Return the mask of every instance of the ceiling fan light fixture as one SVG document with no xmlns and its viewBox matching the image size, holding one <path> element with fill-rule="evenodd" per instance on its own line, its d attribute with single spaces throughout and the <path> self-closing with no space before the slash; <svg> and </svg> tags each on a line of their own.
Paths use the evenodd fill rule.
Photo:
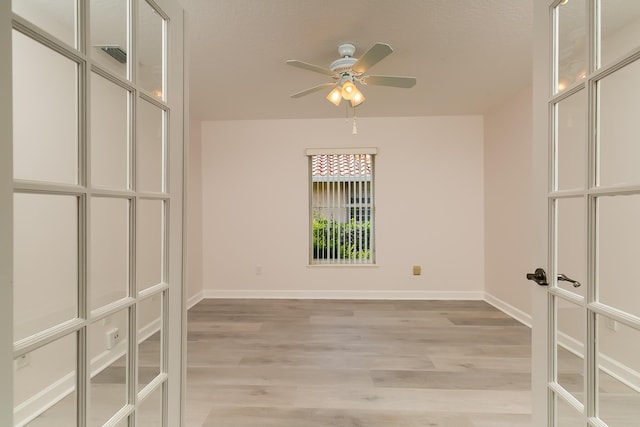
<svg viewBox="0 0 640 427">
<path fill-rule="evenodd" d="M 352 107 L 355 107 L 361 104 L 361 103 L 365 101 L 365 97 L 356 87 L 356 92 L 353 98 L 350 102 L 351 102 Z"/>
<path fill-rule="evenodd" d="M 341 88 L 337 87 L 336 87 L 327 95 L 326 99 L 332 103 L 338 107 L 342 99 Z"/>
<path fill-rule="evenodd" d="M 351 81 L 346 81 L 343 85 L 341 90 L 341 94 L 344 99 L 349 101 L 353 100 L 353 99 L 355 95 L 358 90 L 355 86 Z"/>
</svg>

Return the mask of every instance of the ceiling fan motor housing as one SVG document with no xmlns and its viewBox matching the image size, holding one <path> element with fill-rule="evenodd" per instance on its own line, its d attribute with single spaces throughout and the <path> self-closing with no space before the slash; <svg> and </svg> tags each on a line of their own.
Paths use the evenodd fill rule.
<svg viewBox="0 0 640 427">
<path fill-rule="evenodd" d="M 338 47 L 338 51 L 341 57 L 351 57 L 354 55 L 356 48 L 354 44 L 348 43 L 344 43 L 346 44 L 343 44 Z"/>
<path fill-rule="evenodd" d="M 345 57 L 346 58 L 341 58 L 331 63 L 330 70 L 337 73 L 341 73 L 350 70 L 353 64 L 357 62 L 357 58 Z"/>
<path fill-rule="evenodd" d="M 334 61 L 330 64 L 330 70 L 334 72 L 339 73 L 345 72 L 351 69 L 352 65 L 356 63 L 358 59 L 353 57 L 356 49 L 355 45 L 348 43 L 346 43 L 339 46 L 338 51 L 341 57 L 341 58 Z"/>
</svg>

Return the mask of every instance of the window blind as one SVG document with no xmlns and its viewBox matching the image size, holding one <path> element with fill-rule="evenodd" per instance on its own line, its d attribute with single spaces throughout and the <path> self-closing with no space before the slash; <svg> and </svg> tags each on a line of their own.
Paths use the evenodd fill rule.
<svg viewBox="0 0 640 427">
<path fill-rule="evenodd" d="M 310 220 L 311 224 L 310 249 L 310 264 L 371 264 L 375 263 L 374 238 L 374 154 L 363 152 L 360 148 L 358 153 L 315 153 L 309 155 L 310 183 Z"/>
</svg>

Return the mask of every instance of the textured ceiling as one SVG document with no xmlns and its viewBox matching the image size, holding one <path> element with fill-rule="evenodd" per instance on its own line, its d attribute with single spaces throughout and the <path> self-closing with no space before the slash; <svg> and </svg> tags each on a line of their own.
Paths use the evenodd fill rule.
<svg viewBox="0 0 640 427">
<path fill-rule="evenodd" d="M 330 81 L 330 77 L 285 65 L 286 59 L 297 59 L 325 67 L 338 57 L 337 46 L 349 41 L 357 46 L 356 58 L 376 42 L 389 43 L 395 51 L 369 70 L 373 74 L 414 76 L 418 84 L 410 89 L 367 86 L 361 88 L 367 99 L 357 110 L 359 116 L 413 116 L 481 113 L 528 85 L 531 79 L 532 0 L 200 0 L 184 0 L 189 22 L 190 76 L 191 113 L 196 119 L 211 120 L 307 118 L 344 117 L 345 106 L 335 107 L 324 99 L 325 90 L 297 99 L 290 99 L 290 94 Z"/>
</svg>

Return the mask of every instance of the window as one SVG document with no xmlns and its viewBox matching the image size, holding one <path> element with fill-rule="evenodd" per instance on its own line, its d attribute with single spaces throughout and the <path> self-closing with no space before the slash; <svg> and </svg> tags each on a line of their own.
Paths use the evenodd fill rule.
<svg viewBox="0 0 640 427">
<path fill-rule="evenodd" d="M 371 264 L 375 263 L 374 238 L 374 159 L 376 149 L 360 149 L 308 150 L 310 177 L 310 264 Z"/>
</svg>

